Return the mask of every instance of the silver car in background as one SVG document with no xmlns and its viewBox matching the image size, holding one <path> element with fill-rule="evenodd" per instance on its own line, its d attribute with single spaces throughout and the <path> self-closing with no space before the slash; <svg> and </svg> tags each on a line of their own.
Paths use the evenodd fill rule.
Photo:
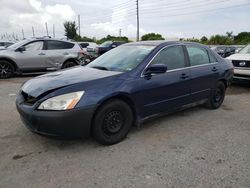
<svg viewBox="0 0 250 188">
<path fill-rule="evenodd" d="M 0 50 L 0 78 L 10 78 L 16 73 L 20 74 L 27 73 L 53 71 L 74 66 L 81 64 L 81 59 L 84 54 L 81 47 L 77 43 L 69 41 L 66 41 L 48 38 L 35 38 L 31 39 L 27 39 L 17 43 L 10 46 L 5 50 Z"/>
</svg>

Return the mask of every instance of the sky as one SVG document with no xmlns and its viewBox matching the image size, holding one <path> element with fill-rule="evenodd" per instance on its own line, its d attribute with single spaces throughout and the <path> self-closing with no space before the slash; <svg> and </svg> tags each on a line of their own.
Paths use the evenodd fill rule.
<svg viewBox="0 0 250 188">
<path fill-rule="evenodd" d="M 0 22 L 0 36 L 7 33 L 10 34 L 14 33 L 22 39 L 22 29 L 26 38 L 32 37 L 32 28 L 34 26 L 35 36 L 46 36 L 45 21 L 48 25 L 49 35 L 52 35 L 53 23 L 55 26 L 55 31 L 57 39 L 65 36 L 63 24 L 66 21 L 76 21 L 79 14 L 81 17 L 81 35 L 91 37 L 101 38 L 109 34 L 119 36 L 119 30 L 121 29 L 122 35 L 128 37 L 133 40 L 136 36 L 136 0 L 93 0 L 89 1 L 77 0 L 0 0 L 0 11 L 1 15 Z M 140 36 L 146 33 L 153 32 L 160 33 L 166 38 L 190 38 L 194 37 L 199 38 L 203 36 L 209 36 L 217 34 L 224 34 L 229 31 L 235 35 L 240 32 L 245 31 L 250 32 L 250 0 L 156 0 L 139 0 L 140 32 Z"/>
</svg>

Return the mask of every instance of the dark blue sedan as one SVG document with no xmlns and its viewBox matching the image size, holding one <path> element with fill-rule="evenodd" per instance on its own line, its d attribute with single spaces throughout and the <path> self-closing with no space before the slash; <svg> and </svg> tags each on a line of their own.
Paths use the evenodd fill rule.
<svg viewBox="0 0 250 188">
<path fill-rule="evenodd" d="M 103 144 L 114 144 L 124 139 L 133 125 L 139 125 L 148 118 L 183 109 L 191 106 L 203 104 L 210 109 L 216 109 L 220 107 L 223 102 L 225 95 L 225 91 L 229 84 L 233 76 L 233 65 L 215 53 L 207 47 L 196 43 L 176 42 L 153 42 L 151 41 L 125 44 L 110 51 L 100 57 L 85 67 L 81 66 L 40 76 L 26 82 L 22 87 L 16 101 L 17 108 L 25 125 L 32 131 L 43 135 L 60 136 L 86 136 L 91 135 L 99 142 Z"/>
</svg>

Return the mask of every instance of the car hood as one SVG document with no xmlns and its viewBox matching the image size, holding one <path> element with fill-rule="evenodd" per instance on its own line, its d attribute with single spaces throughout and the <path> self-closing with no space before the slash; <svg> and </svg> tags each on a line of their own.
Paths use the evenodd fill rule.
<svg viewBox="0 0 250 188">
<path fill-rule="evenodd" d="M 240 54 L 234 54 L 228 57 L 227 58 L 227 59 L 234 60 L 243 60 L 250 61 L 250 54 L 242 54 L 238 53 Z"/>
<path fill-rule="evenodd" d="M 95 69 L 93 68 L 83 67 L 79 66 L 79 67 L 72 68 L 67 70 L 59 71 L 52 73 L 51 73 L 36 77 L 28 81 L 23 85 L 21 90 L 29 95 L 33 97 L 37 97 L 44 93 L 49 91 L 52 90 L 64 87 L 82 82 L 90 81 L 119 74 L 121 74 L 121 72 L 108 71 Z"/>
</svg>

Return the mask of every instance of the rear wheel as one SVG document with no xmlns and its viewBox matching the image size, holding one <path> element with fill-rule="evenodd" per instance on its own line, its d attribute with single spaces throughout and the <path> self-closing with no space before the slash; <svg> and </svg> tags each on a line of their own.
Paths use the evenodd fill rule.
<svg viewBox="0 0 250 188">
<path fill-rule="evenodd" d="M 78 65 L 74 62 L 72 61 L 68 61 L 64 63 L 62 67 L 62 69 L 68 68 Z"/>
<path fill-rule="evenodd" d="M 211 90 L 211 93 L 209 98 L 206 104 L 206 108 L 207 107 L 210 109 L 217 109 L 222 105 L 223 101 L 224 101 L 226 88 L 223 82 L 221 82 L 221 81 L 217 83 L 215 88 Z"/>
<path fill-rule="evenodd" d="M 4 79 L 5 78 L 9 78 L 13 77 L 15 68 L 14 67 L 11 63 L 7 61 L 1 60 L 0 63 L 0 78 Z"/>
<path fill-rule="evenodd" d="M 105 104 L 99 109 L 95 115 L 93 122 L 92 133 L 93 137 L 100 143 L 106 145 L 110 145 L 118 143 L 126 137 L 132 125 L 133 121 L 133 114 L 131 109 L 125 102 L 116 99 L 116 100 L 109 101 L 109 102 Z"/>
</svg>

